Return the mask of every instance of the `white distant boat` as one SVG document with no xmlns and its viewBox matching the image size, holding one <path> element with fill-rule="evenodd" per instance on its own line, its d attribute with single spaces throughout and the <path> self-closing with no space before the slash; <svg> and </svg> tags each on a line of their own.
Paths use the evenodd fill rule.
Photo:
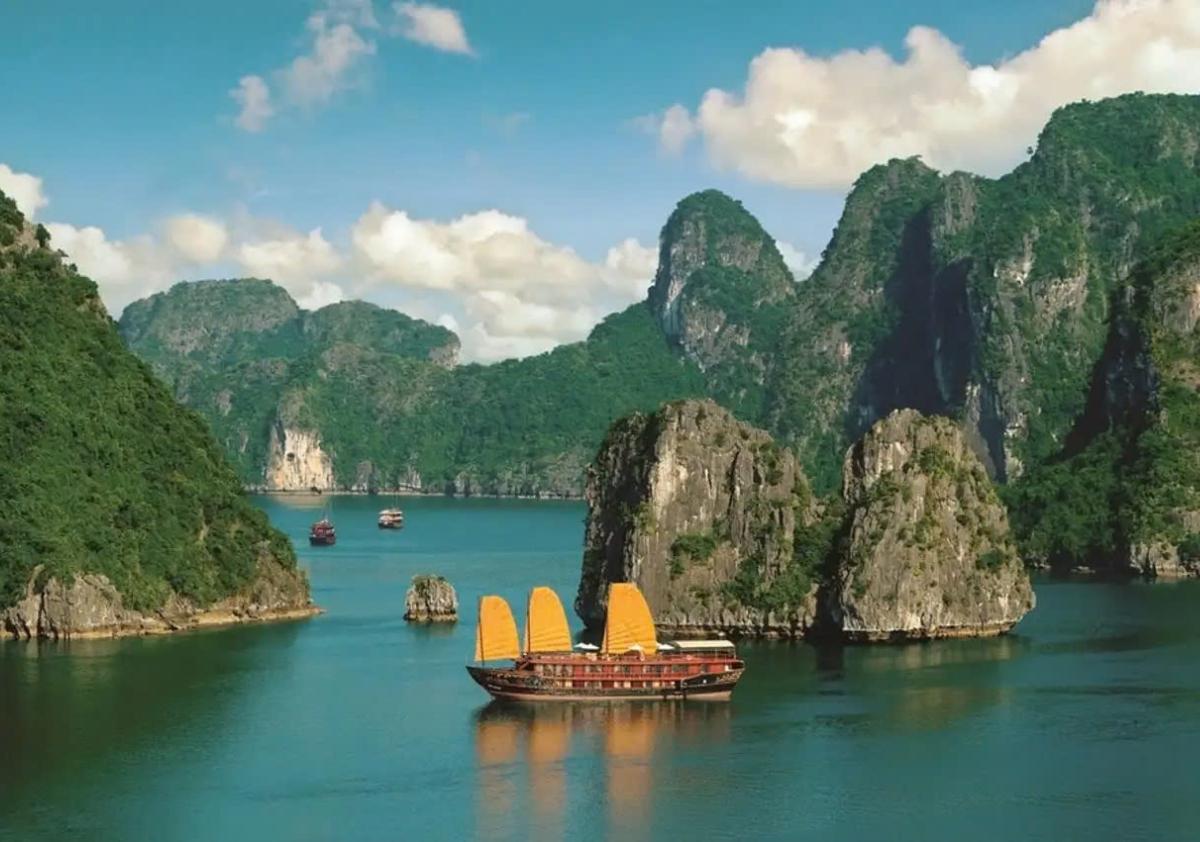
<svg viewBox="0 0 1200 842">
<path fill-rule="evenodd" d="M 404 525 L 404 514 L 402 510 L 398 508 L 389 508 L 380 511 L 378 517 L 378 526 L 382 529 L 403 529 Z"/>
</svg>

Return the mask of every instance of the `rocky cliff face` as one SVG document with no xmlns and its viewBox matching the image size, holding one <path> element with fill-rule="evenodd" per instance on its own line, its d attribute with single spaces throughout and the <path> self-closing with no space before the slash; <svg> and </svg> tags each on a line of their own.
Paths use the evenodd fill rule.
<svg viewBox="0 0 1200 842">
<path fill-rule="evenodd" d="M 411 622 L 456 622 L 458 618 L 458 599 L 454 587 L 441 576 L 429 575 L 415 575 L 406 594 L 404 620 Z"/>
<path fill-rule="evenodd" d="M 1047 124 L 1032 160 L 996 181 L 957 173 L 942 177 L 913 159 L 871 169 L 858 180 L 821 264 L 802 288 L 796 312 L 783 333 L 781 356 L 768 383 L 767 427 L 798 449 L 818 489 L 832 490 L 841 467 L 836 454 L 891 409 L 907 407 L 960 418 L 969 440 L 993 476 L 1007 482 L 1059 450 L 1082 410 L 1092 368 L 1104 345 L 1110 293 L 1163 232 L 1200 213 L 1200 98 L 1131 96 L 1064 107 Z"/>
<path fill-rule="evenodd" d="M 776 446 L 766 433 L 739 422 L 712 401 L 685 401 L 665 406 L 658 413 L 628 417 L 614 425 L 589 471 L 587 494 L 589 505 L 582 576 L 574 608 L 589 627 L 603 625 L 609 582 L 636 582 L 646 596 L 659 626 L 669 633 L 686 635 L 716 633 L 795 637 L 805 633 L 816 616 L 816 591 L 811 572 L 792 557 L 797 526 L 809 523 L 815 515 L 805 479 L 792 454 Z"/>
<path fill-rule="evenodd" d="M 982 466 L 952 420 L 925 417 L 912 410 L 900 410 L 878 422 L 846 455 L 843 495 L 849 510 L 847 540 L 827 599 L 833 625 L 850 639 L 881 640 L 990 635 L 1006 632 L 1034 606 L 1033 590 L 1010 537 L 1006 514 Z"/>
<path fill-rule="evenodd" d="M 1137 265 L 1113 296 L 1112 315 L 1105 351 L 1095 369 L 1086 409 L 1057 458 L 1034 469 L 1011 490 L 1019 533 L 1027 554 L 1052 566 L 1100 568 L 1152 578 L 1175 578 L 1200 575 L 1200 329 L 1200 224 L 1194 223 L 1164 238 L 1148 258 Z"/>
<path fill-rule="evenodd" d="M 264 478 L 265 491 L 285 491 L 334 490 L 335 484 L 332 461 L 322 448 L 317 433 L 279 425 L 272 426 L 268 455 L 268 462 Z"/>
<path fill-rule="evenodd" d="M 754 418 L 761 414 L 762 390 L 778 339 L 778 331 L 795 297 L 795 283 L 775 244 L 756 219 L 735 200 L 716 190 L 692 194 L 680 202 L 661 231 L 659 264 L 648 300 L 665 336 L 705 372 L 710 394 L 726 405 Z"/>
<path fill-rule="evenodd" d="M 764 432 L 741 424 L 711 402 L 688 401 L 666 406 L 656 415 L 628 417 L 615 425 L 589 472 L 587 529 L 576 611 L 591 628 L 603 624 L 609 583 L 635 581 L 646 596 L 658 624 L 669 634 L 725 634 L 791 638 L 823 632 L 863 641 L 994 635 L 1007 631 L 1034 605 L 1031 585 L 1010 538 L 1006 515 L 984 470 L 954 422 L 908 410 L 895 412 L 876 424 L 846 455 L 844 498 L 819 515 L 797 462 Z"/>
</svg>

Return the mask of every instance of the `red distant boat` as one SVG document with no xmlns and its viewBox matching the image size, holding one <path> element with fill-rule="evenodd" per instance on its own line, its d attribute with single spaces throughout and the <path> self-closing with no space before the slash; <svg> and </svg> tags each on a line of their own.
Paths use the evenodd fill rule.
<svg viewBox="0 0 1200 842">
<path fill-rule="evenodd" d="M 564 611 L 556 594 L 548 588 L 536 587 L 530 596 L 525 638 L 522 652 L 511 610 L 501 596 L 486 596 L 481 599 L 475 659 L 478 664 L 466 666 L 472 678 L 494 698 L 525 701 L 568 701 L 697 699 L 728 700 L 744 669 L 744 663 L 737 655 L 734 645 L 726 640 L 659 642 L 644 598 L 635 584 L 615 582 L 611 587 L 603 643 L 599 647 L 583 643 L 572 647 Z M 512 660 L 512 666 L 485 666 L 488 660 Z"/>
<path fill-rule="evenodd" d="M 334 525 L 328 518 L 324 518 L 311 525 L 309 536 L 310 545 L 316 546 L 323 545 L 332 545 L 336 543 L 336 537 Z"/>
</svg>

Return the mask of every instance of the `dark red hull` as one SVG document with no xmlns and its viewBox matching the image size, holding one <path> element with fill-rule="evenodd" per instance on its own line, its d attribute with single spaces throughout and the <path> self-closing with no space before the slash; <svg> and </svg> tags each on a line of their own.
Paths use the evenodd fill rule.
<svg viewBox="0 0 1200 842">
<path fill-rule="evenodd" d="M 326 518 L 312 525 L 309 537 L 310 545 L 317 546 L 326 546 L 336 544 L 336 534 L 333 525 Z"/>
<path fill-rule="evenodd" d="M 513 666 L 496 668 L 470 665 L 467 669 L 472 678 L 494 698 L 518 701 L 610 701 L 688 699 L 728 700 L 744 671 L 744 662 L 735 657 L 684 655 L 649 658 L 634 656 L 592 656 L 567 653 L 559 655 L 533 655 L 518 659 Z"/>
</svg>

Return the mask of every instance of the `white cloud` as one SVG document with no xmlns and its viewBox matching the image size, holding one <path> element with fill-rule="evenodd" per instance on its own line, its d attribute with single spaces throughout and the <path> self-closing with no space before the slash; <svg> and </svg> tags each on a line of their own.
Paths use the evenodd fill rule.
<svg viewBox="0 0 1200 842">
<path fill-rule="evenodd" d="M 315 310 L 345 300 L 346 296 L 342 288 L 337 284 L 326 281 L 317 281 L 310 286 L 307 292 L 297 297 L 297 303 L 302 309 Z"/>
<path fill-rule="evenodd" d="M 165 288 L 177 278 L 178 268 L 171 253 L 152 237 L 140 236 L 123 241 L 110 239 L 101 228 L 94 226 L 77 227 L 69 224 L 47 223 L 53 247 L 65 252 L 81 273 L 95 281 L 110 312 L 116 315 L 128 302 Z"/>
<path fill-rule="evenodd" d="M 311 108 L 329 103 L 340 92 L 356 87 L 363 79 L 364 62 L 378 51 L 375 37 L 399 35 L 409 40 L 445 51 L 474 55 L 457 12 L 431 4 L 413 3 L 393 3 L 393 9 L 398 21 L 397 25 L 385 31 L 376 17 L 371 0 L 327 0 L 306 19 L 307 47 L 287 65 L 269 72 L 271 82 L 257 74 L 244 75 L 229 93 L 240 108 L 234 124 L 248 132 L 261 132 L 279 110 L 290 107 Z M 528 115 L 510 115 L 502 128 L 513 133 Z M 273 85 L 276 91 L 282 90 L 282 102 L 277 103 L 272 94 Z"/>
<path fill-rule="evenodd" d="M 1132 91 L 1193 92 L 1200 88 L 1200 5 L 1193 0 L 1100 0 L 1087 18 L 1051 33 L 1027 51 L 992 65 L 970 65 L 958 47 L 936 30 L 918 26 L 908 32 L 905 57 L 898 62 L 880 48 L 846 51 L 823 59 L 797 49 L 767 48 L 751 62 L 744 90 L 740 94 L 712 88 L 704 95 L 694 115 L 678 104 L 669 108 L 657 125 L 661 145 L 669 151 L 687 141 L 689 124 L 697 128 L 712 162 L 757 180 L 804 188 L 846 187 L 864 169 L 892 157 L 922 156 L 932 167 L 998 174 L 1016 163 L 1055 107 L 1083 98 L 1096 99 Z M 669 128 L 665 115 L 678 108 Z"/>
<path fill-rule="evenodd" d="M 167 220 L 165 226 L 166 239 L 185 259 L 194 263 L 204 263 L 216 261 L 222 257 L 229 239 L 228 230 L 223 221 L 209 217 L 190 213 L 172 217 Z"/>
<path fill-rule="evenodd" d="M 342 262 L 334 248 L 317 227 L 302 235 L 297 231 L 284 231 L 266 239 L 256 239 L 244 242 L 236 249 L 235 258 L 242 267 L 253 276 L 272 279 L 285 285 L 302 283 L 307 284 L 322 276 L 338 269 Z"/>
<path fill-rule="evenodd" d="M 106 305 L 115 316 L 129 303 L 184 279 L 227 275 L 232 266 L 245 275 L 268 278 L 286 288 L 303 308 L 314 309 L 348 298 L 365 298 L 447 326 L 460 335 L 465 359 L 487 361 L 542 352 L 562 343 L 582 339 L 601 318 L 644 297 L 655 269 L 657 251 L 629 237 L 610 248 L 601 261 L 588 261 L 569 247 L 540 238 L 526 219 L 491 208 L 445 221 L 419 219 L 376 202 L 349 228 L 350 250 L 341 250 L 317 227 L 304 234 L 281 223 L 241 213 L 227 219 L 188 211 L 166 218 L 149 234 L 114 240 L 101 227 L 47 223 L 55 247 L 64 251 L 81 272 L 96 281 Z"/>
<path fill-rule="evenodd" d="M 43 192 L 42 179 L 30 174 L 15 171 L 6 164 L 0 163 L 0 190 L 14 200 L 19 210 L 29 219 L 33 219 L 38 211 L 47 204 L 48 200 Z"/>
<path fill-rule="evenodd" d="M 458 13 L 454 10 L 427 3 L 401 2 L 392 5 L 400 21 L 400 33 L 409 40 L 443 51 L 469 55 L 475 55 Z"/>
<path fill-rule="evenodd" d="M 644 246 L 634 238 L 628 238 L 609 249 L 605 257 L 604 266 L 608 271 L 607 278 L 612 288 L 625 292 L 628 296 L 640 297 L 645 295 L 657 268 L 658 252 L 656 248 Z"/>
<path fill-rule="evenodd" d="M 805 253 L 785 241 L 775 240 L 776 245 L 785 263 L 797 281 L 806 279 L 816 267 L 818 260 L 810 257 Z"/>
<path fill-rule="evenodd" d="M 254 133 L 264 130 L 266 124 L 275 112 L 272 104 L 269 86 L 263 78 L 257 75 L 246 75 L 241 78 L 237 87 L 231 90 L 229 94 L 241 108 L 234 124 L 246 131 Z"/>
<path fill-rule="evenodd" d="M 679 104 L 671 106 L 661 113 L 649 114 L 633 119 L 633 125 L 646 133 L 657 138 L 661 149 L 671 155 L 677 155 L 682 152 L 688 142 L 697 133 L 697 126 L 687 108 Z"/>
<path fill-rule="evenodd" d="M 492 209 L 465 215 L 448 222 L 415 219 L 402 210 L 392 210 L 377 202 L 351 228 L 353 248 L 369 283 L 416 291 L 432 291 L 447 294 L 462 308 L 465 328 L 461 333 L 465 358 L 487 360 L 542 351 L 560 343 L 581 339 L 602 316 L 643 297 L 654 269 L 655 251 L 629 239 L 611 248 L 602 263 L 589 262 L 567 247 L 548 242 L 533 232 L 525 219 Z"/>
<path fill-rule="evenodd" d="M 360 60 L 375 53 L 375 44 L 362 37 L 351 23 L 337 21 L 336 17 L 326 10 L 310 15 L 306 25 L 313 38 L 310 52 L 298 57 L 280 73 L 286 92 L 293 103 L 303 106 L 326 103 L 337 92 L 353 84 L 352 71 Z"/>
</svg>

